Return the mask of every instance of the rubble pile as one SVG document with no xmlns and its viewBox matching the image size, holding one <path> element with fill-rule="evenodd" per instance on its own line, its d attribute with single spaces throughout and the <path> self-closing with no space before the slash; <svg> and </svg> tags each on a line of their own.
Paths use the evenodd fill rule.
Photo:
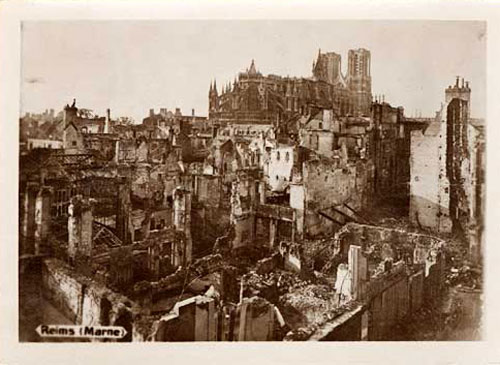
<svg viewBox="0 0 500 365">
<path fill-rule="evenodd" d="M 294 291 L 299 288 L 306 286 L 311 283 L 299 278 L 298 274 L 283 270 L 278 269 L 272 272 L 260 275 L 253 270 L 244 276 L 244 287 L 249 291 L 261 292 L 265 288 L 275 287 L 278 295 L 283 295 Z"/>
<path fill-rule="evenodd" d="M 270 256 L 265 258 L 258 261 L 256 265 L 256 272 L 259 274 L 266 274 L 271 272 L 280 266 L 281 266 L 282 256 L 277 252 Z"/>
<path fill-rule="evenodd" d="M 172 274 L 153 282 L 147 281 L 140 281 L 134 285 L 134 292 L 138 295 L 147 292 L 150 288 L 155 292 L 162 292 L 181 288 L 185 283 L 189 283 L 193 281 L 197 278 L 200 278 L 209 274 L 222 268 L 223 264 L 222 256 L 219 254 L 212 254 L 199 259 L 186 268 L 180 267 Z"/>
<path fill-rule="evenodd" d="M 196 260 L 191 266 L 191 274 L 197 277 L 205 275 L 215 271 L 221 268 L 223 264 L 223 260 L 221 254 L 211 254 Z"/>
<path fill-rule="evenodd" d="M 305 317 L 307 325 L 324 323 L 331 316 L 328 314 L 335 310 L 338 306 L 338 300 L 332 288 L 325 285 L 320 285 L 304 283 L 300 286 L 296 287 L 287 294 L 280 297 L 280 307 L 284 308 L 286 313 L 286 308 L 300 312 Z M 292 329 L 294 326 L 289 324 Z"/>
<path fill-rule="evenodd" d="M 307 323 L 301 326 L 298 326 L 287 333 L 283 340 L 286 341 L 305 341 L 309 339 L 319 328 L 327 323 L 327 322 L 335 320 L 336 318 L 344 313 L 352 310 L 359 306 L 359 303 L 355 301 L 350 301 L 341 306 L 337 306 L 333 307 L 327 311 L 322 312 L 322 317 L 318 316 L 318 321 L 311 323 Z"/>
<path fill-rule="evenodd" d="M 477 265 L 473 266 L 468 259 L 468 248 L 458 239 L 452 239 L 445 245 L 448 268 L 449 266 L 449 271 L 446 275 L 445 282 L 448 286 L 453 287 L 457 286 L 462 288 L 475 289 L 482 289 L 482 267 Z"/>
<path fill-rule="evenodd" d="M 243 246 L 232 250 L 230 256 L 224 258 L 225 262 L 229 265 L 236 267 L 241 270 L 242 273 L 246 272 L 252 267 L 260 260 L 270 255 L 269 247 L 261 246 Z"/>
<path fill-rule="evenodd" d="M 317 240 L 311 240 L 305 241 L 302 245 L 302 253 L 301 257 L 306 265 L 317 271 L 323 271 L 322 269 L 328 266 L 336 267 L 337 266 L 335 262 L 332 263 L 332 258 L 335 258 L 337 254 L 334 240 L 330 237 Z"/>
<path fill-rule="evenodd" d="M 467 265 L 462 265 L 460 268 L 452 267 L 449 272 L 446 276 L 445 283 L 449 286 L 453 287 L 457 286 L 461 288 L 474 289 L 481 289 L 482 285 L 482 272 L 480 268 L 473 268 Z"/>
<path fill-rule="evenodd" d="M 388 218 L 383 218 L 376 224 L 382 227 L 401 230 L 411 233 L 411 232 L 416 233 L 421 233 L 417 228 L 411 225 L 407 217 L 399 217 L 398 219 L 390 217 Z"/>
</svg>

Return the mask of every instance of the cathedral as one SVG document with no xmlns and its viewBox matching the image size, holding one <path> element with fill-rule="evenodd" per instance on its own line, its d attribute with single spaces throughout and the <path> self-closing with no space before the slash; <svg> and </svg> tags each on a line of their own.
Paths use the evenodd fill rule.
<svg viewBox="0 0 500 365">
<path fill-rule="evenodd" d="M 332 109 L 337 116 L 370 116 L 371 96 L 370 51 L 363 49 L 349 50 L 347 75 L 343 74 L 341 68 L 341 56 L 333 52 L 323 53 L 319 51 L 317 59 L 313 62 L 312 77 L 283 77 L 275 75 L 262 75 L 257 69 L 253 59 L 249 68 L 239 74 L 232 84 L 223 85 L 220 94 L 215 82 L 209 86 L 209 119 L 224 124 L 228 123 L 245 124 L 269 124 L 277 126 L 299 115 L 307 115 L 321 109 Z"/>
</svg>

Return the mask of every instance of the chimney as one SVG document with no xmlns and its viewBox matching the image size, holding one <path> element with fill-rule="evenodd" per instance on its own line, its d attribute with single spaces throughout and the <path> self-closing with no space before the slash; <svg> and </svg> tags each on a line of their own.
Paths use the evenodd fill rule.
<svg viewBox="0 0 500 365">
<path fill-rule="evenodd" d="M 459 81 L 460 77 L 458 76 L 456 76 L 456 84 L 455 85 L 458 89 L 459 85 Z"/>
<path fill-rule="evenodd" d="M 182 115 L 181 112 L 180 108 L 176 108 L 175 111 L 175 115 L 177 116 L 181 116 Z"/>
<path fill-rule="evenodd" d="M 464 86 L 464 78 L 462 78 L 462 84 L 461 82 L 462 86 L 460 87 L 464 88 L 465 84 Z"/>
<path fill-rule="evenodd" d="M 151 117 L 155 116 L 154 115 L 154 108 L 152 108 L 151 110 L 150 108 L 149 115 Z"/>
<path fill-rule="evenodd" d="M 110 110 L 108 107 L 106 110 L 106 116 L 104 128 L 104 133 L 106 134 L 111 132 L 109 132 L 110 118 Z"/>
<path fill-rule="evenodd" d="M 192 115 L 194 118 L 195 114 L 195 110 L 193 107 L 192 111 Z"/>
<path fill-rule="evenodd" d="M 469 81 L 466 81 L 466 88 L 469 89 Z"/>
</svg>

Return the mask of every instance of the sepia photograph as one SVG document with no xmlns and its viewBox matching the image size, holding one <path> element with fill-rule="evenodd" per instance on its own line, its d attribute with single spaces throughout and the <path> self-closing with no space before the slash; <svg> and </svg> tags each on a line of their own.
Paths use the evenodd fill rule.
<svg viewBox="0 0 500 365">
<path fill-rule="evenodd" d="M 486 140 L 486 21 L 389 20 L 166 20 L 25 20 L 21 24 L 18 196 L 18 341 L 23 342 L 377 341 L 484 341 L 484 261 Z"/>
</svg>

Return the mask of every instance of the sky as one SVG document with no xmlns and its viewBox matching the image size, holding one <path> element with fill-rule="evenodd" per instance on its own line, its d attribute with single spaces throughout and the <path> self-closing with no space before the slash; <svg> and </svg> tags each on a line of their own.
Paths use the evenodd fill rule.
<svg viewBox="0 0 500 365">
<path fill-rule="evenodd" d="M 90 109 L 102 116 L 107 108 L 111 109 L 112 118 L 128 116 L 139 122 L 149 113 L 149 109 L 164 107 L 172 110 L 178 107 L 187 115 L 193 107 L 198 115 L 206 116 L 208 112 L 208 91 L 211 80 L 216 79 L 219 88 L 246 69 L 254 58 L 258 70 L 264 74 L 311 77 L 312 61 L 317 57 L 319 48 L 323 52 L 333 51 L 341 55 L 343 73 L 347 71 L 347 54 L 349 49 L 365 48 L 371 50 L 372 94 L 385 96 L 385 101 L 395 106 L 404 106 L 406 116 L 433 116 L 444 100 L 444 89 L 454 83 L 457 74 L 469 81 L 472 90 L 471 116 L 484 118 L 486 114 L 486 24 L 482 22 L 460 21 L 432 21 L 258 20 L 117 20 L 113 21 L 29 21 L 22 24 L 21 114 L 53 108 L 58 112 L 75 97 L 78 107 Z"/>
</svg>

